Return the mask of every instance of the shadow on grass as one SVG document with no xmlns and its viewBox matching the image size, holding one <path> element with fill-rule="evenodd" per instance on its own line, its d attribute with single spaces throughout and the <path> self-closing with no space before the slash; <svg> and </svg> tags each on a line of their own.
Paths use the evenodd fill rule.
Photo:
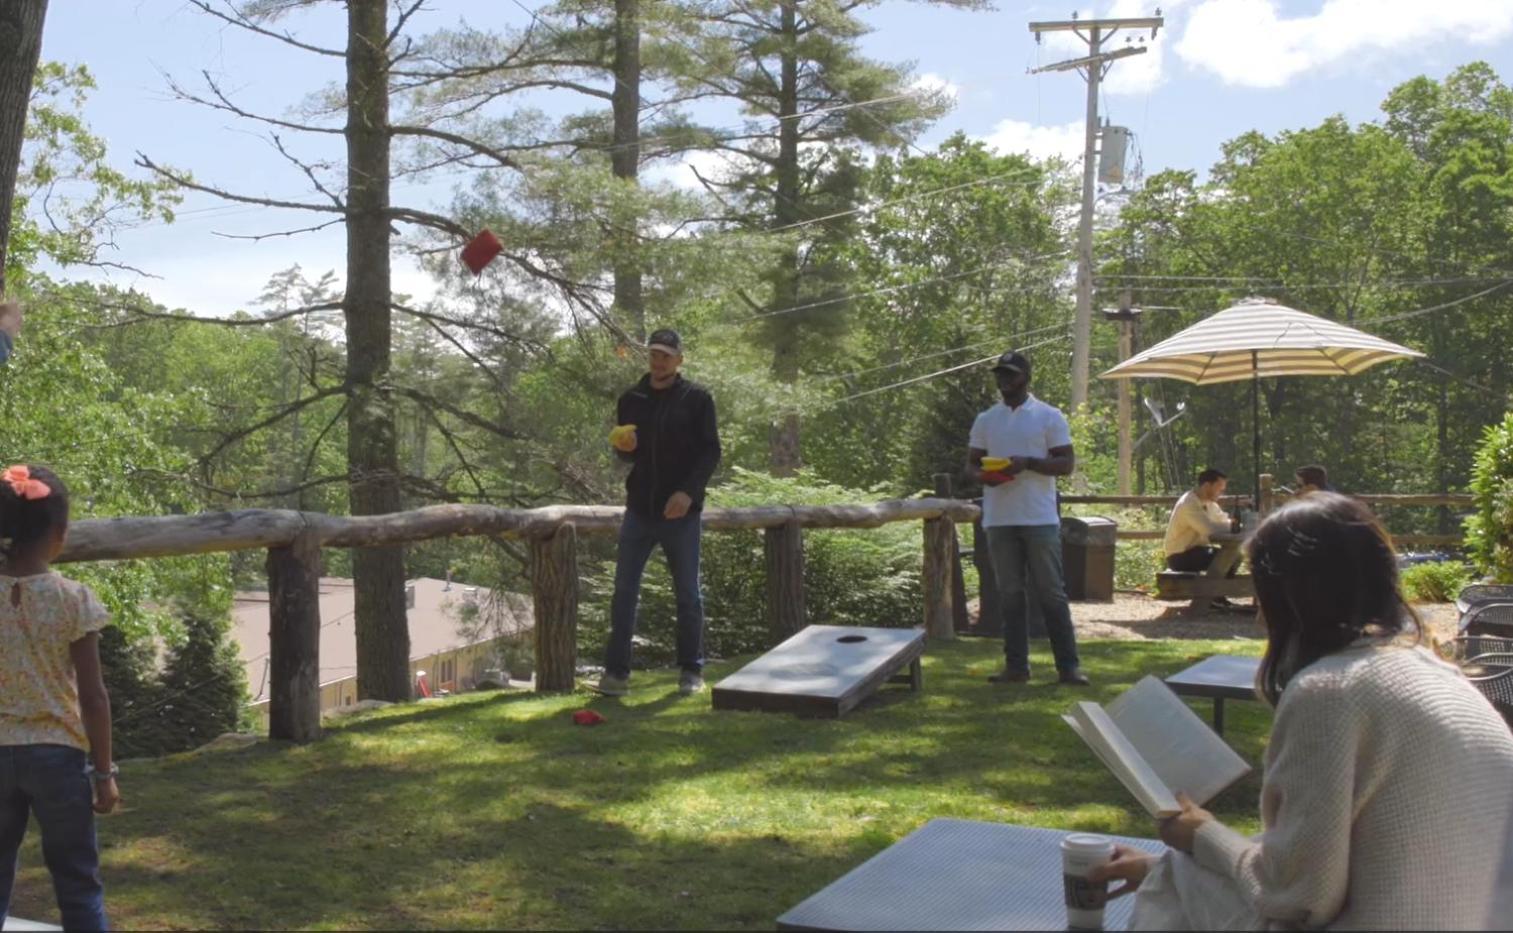
<svg viewBox="0 0 1513 933">
<path fill-rule="evenodd" d="M 333 728 L 323 741 L 304 747 L 262 745 L 239 752 L 149 763 L 125 780 L 129 811 L 101 822 L 105 872 L 114 922 L 123 927 L 245 928 L 636 927 L 769 928 L 778 914 L 932 817 L 949 816 L 1154 835 L 1154 826 L 1058 717 L 1075 699 L 1109 700 L 1146 673 L 1168 674 L 1228 643 L 1092 642 L 1082 646 L 1091 691 L 1031 685 L 994 688 L 983 679 L 998 663 L 998 645 L 981 641 L 931 645 L 920 695 L 892 685 L 841 720 L 801 719 L 781 714 L 714 712 L 708 694 L 682 699 L 672 690 L 676 674 L 638 675 L 636 692 L 624 699 L 506 694 L 390 709 Z M 1227 738 L 1254 764 L 1270 721 L 1258 704 L 1232 704 Z M 25 916 L 52 917 L 51 894 L 34 847 L 27 853 L 15 910 Z M 1251 777 L 1210 805 L 1242 829 L 1252 828 L 1258 779 Z M 571 725 L 571 711 L 590 704 L 609 721 L 592 729 Z M 739 665 L 735 660 L 711 669 L 711 682 Z"/>
</svg>

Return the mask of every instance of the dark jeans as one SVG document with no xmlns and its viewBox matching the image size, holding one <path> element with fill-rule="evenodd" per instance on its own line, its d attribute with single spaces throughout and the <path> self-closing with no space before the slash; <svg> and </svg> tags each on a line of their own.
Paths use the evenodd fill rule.
<svg viewBox="0 0 1513 933">
<path fill-rule="evenodd" d="M 1178 554 L 1168 555 L 1166 559 L 1168 568 L 1173 571 L 1197 573 L 1205 572 L 1219 552 L 1219 548 L 1208 546 L 1196 546 Z M 1235 577 L 1239 568 L 1238 561 L 1228 572 L 1227 577 Z"/>
<path fill-rule="evenodd" d="M 990 526 L 986 528 L 990 556 L 1004 610 L 1004 649 L 1006 670 L 1021 673 L 1029 671 L 1029 648 L 1028 617 L 1030 605 L 1038 606 L 1049 637 L 1058 672 L 1065 673 L 1078 669 L 1079 664 L 1071 615 L 1063 578 L 1060 531 L 1059 525 L 1038 526 Z"/>
<path fill-rule="evenodd" d="M 629 677 L 640 587 L 645 566 L 654 547 L 661 544 L 674 585 L 676 600 L 678 665 L 685 671 L 700 673 L 704 664 L 703 649 L 704 617 L 700 584 L 701 514 L 692 512 L 679 519 L 646 519 L 627 509 L 620 529 L 614 592 L 611 605 L 611 631 L 605 663 L 606 672 L 617 677 Z"/>
<path fill-rule="evenodd" d="M 18 852 L 27 828 L 29 813 L 35 814 L 40 829 L 44 859 L 52 878 L 63 927 L 68 930 L 107 930 L 89 776 L 85 774 L 86 755 L 76 748 L 57 745 L 0 745 L 0 917 L 6 913 L 14 884 Z"/>
</svg>

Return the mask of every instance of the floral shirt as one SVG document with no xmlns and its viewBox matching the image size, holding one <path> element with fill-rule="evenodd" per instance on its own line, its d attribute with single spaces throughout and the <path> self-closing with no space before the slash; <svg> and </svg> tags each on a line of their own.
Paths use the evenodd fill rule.
<svg viewBox="0 0 1513 933">
<path fill-rule="evenodd" d="M 80 710 L 76 675 L 70 653 L 70 644 L 104 627 L 109 621 L 105 608 L 88 587 L 54 572 L 17 577 L 0 574 L 0 745 L 58 744 L 89 750 Z"/>
</svg>

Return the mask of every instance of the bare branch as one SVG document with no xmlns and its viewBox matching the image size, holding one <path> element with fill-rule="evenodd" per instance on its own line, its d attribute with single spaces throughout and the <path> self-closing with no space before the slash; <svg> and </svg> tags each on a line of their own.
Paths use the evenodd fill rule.
<svg viewBox="0 0 1513 933">
<path fill-rule="evenodd" d="M 213 235 L 229 239 L 238 240 L 259 241 L 281 237 L 289 237 L 305 233 L 316 232 L 331 226 L 343 223 L 346 218 L 337 218 L 314 226 L 254 235 L 241 235 L 224 233 L 217 231 L 212 231 Z"/>
<path fill-rule="evenodd" d="M 424 0 L 416 0 L 407 8 L 403 8 L 396 20 L 385 41 L 385 49 L 390 48 L 402 32 L 409 19 L 422 8 Z"/>
<path fill-rule="evenodd" d="M 124 326 L 158 320 L 185 323 L 197 323 L 231 327 L 251 327 L 262 326 L 286 319 L 323 311 L 342 310 L 342 302 L 326 302 L 276 313 L 257 318 L 226 318 L 204 317 L 178 313 L 149 311 L 123 305 L 101 304 L 96 307 L 108 310 L 119 310 L 131 312 L 135 316 L 122 321 L 88 326 L 93 329 L 103 329 Z"/>
<path fill-rule="evenodd" d="M 431 323 L 446 324 L 489 334 L 524 348 L 540 351 L 548 348 L 541 342 L 504 330 L 496 326 L 485 323 L 456 318 L 430 311 L 424 311 L 391 302 L 392 309 L 408 316 Z"/>
<path fill-rule="evenodd" d="M 230 201 L 284 209 L 306 210 L 325 213 L 346 213 L 346 208 L 237 194 L 226 190 L 196 182 L 186 176 L 158 165 L 139 150 L 135 164 L 181 187 L 210 194 L 219 198 Z"/>
<path fill-rule="evenodd" d="M 466 423 L 505 439 L 514 440 L 528 440 L 527 436 L 505 426 L 492 422 L 473 413 L 444 401 L 418 389 L 394 384 L 393 391 L 425 406 L 430 406 L 453 415 Z"/>
<path fill-rule="evenodd" d="M 326 195 L 334 205 L 345 210 L 345 206 L 341 198 L 327 188 L 315 173 L 314 167 L 292 155 L 284 146 L 279 136 L 275 133 L 270 135 L 273 143 L 282 156 L 297 167 L 305 174 L 317 191 Z"/>
<path fill-rule="evenodd" d="M 188 90 L 169 77 L 168 82 L 173 93 L 181 99 L 213 109 L 229 113 L 245 119 L 303 132 L 339 135 L 344 133 L 344 129 L 339 127 L 323 127 L 303 124 L 251 112 L 232 103 L 207 71 L 200 72 L 216 99 L 208 99 Z"/>
<path fill-rule="evenodd" d="M 207 464 L 232 444 L 276 423 L 326 398 L 343 394 L 347 391 L 346 385 L 337 385 L 322 389 L 312 395 L 284 406 L 266 418 L 224 436 L 221 440 L 211 451 L 200 458 L 201 464 Z"/>
<path fill-rule="evenodd" d="M 257 25 L 231 2 L 225 4 L 232 10 L 234 15 L 228 15 L 214 8 L 204 0 L 190 0 L 191 4 L 206 13 L 225 22 L 253 33 L 276 39 L 297 48 L 330 57 L 345 58 L 345 52 L 320 47 L 301 42 L 293 38 L 292 34 L 276 32 Z"/>
<path fill-rule="evenodd" d="M 501 166 L 523 172 L 523 167 L 511 157 L 501 151 L 485 145 L 473 139 L 445 131 L 427 127 L 411 126 L 390 126 L 390 134 L 400 136 L 412 136 L 436 139 L 469 149 L 475 153 L 496 160 Z"/>
</svg>

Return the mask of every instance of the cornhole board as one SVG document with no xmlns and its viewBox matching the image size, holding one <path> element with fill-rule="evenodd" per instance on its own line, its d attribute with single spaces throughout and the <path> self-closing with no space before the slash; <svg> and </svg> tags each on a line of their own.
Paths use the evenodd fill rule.
<svg viewBox="0 0 1513 933">
<path fill-rule="evenodd" d="M 810 625 L 715 685 L 711 693 L 714 710 L 751 710 L 794 713 L 821 718 L 839 718 L 889 681 L 907 682 L 917 692 L 922 686 L 920 660 L 926 643 L 923 629 Z"/>
</svg>

